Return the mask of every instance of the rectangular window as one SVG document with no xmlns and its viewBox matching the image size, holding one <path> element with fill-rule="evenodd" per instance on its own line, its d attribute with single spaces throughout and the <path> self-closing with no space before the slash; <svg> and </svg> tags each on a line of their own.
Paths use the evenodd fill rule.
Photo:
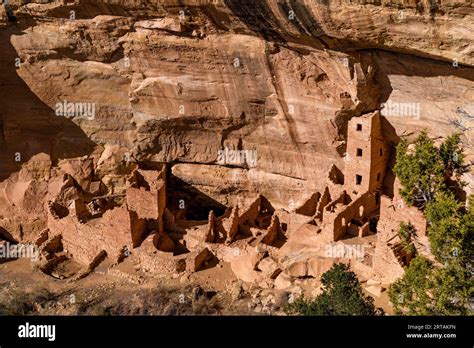
<svg viewBox="0 0 474 348">
<path fill-rule="evenodd" d="M 362 181 L 362 176 L 360 175 L 356 175 L 356 185 L 361 185 Z"/>
<path fill-rule="evenodd" d="M 381 173 L 378 173 L 377 176 L 377 182 L 379 182 L 380 181 Z"/>
<path fill-rule="evenodd" d="M 382 158 L 383 154 L 383 149 L 380 149 L 380 155 Z"/>
<path fill-rule="evenodd" d="M 362 124 L 357 124 L 356 127 L 357 132 L 358 131 L 362 131 Z"/>
<path fill-rule="evenodd" d="M 363 153 L 362 149 L 358 148 L 357 149 L 357 153 L 356 151 L 357 157 L 362 157 L 362 153 Z"/>
</svg>

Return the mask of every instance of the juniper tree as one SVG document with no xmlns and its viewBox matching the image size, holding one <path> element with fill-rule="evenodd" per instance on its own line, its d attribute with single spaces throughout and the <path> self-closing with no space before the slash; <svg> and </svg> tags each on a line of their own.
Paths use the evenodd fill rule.
<svg viewBox="0 0 474 348">
<path fill-rule="evenodd" d="M 469 299 L 474 296 L 474 285 L 471 271 L 472 267 L 471 263 L 474 258 L 474 199 L 470 199 L 470 204 L 466 205 L 458 201 L 455 195 L 446 184 L 450 180 L 459 181 L 462 174 L 467 171 L 459 134 L 451 135 L 437 148 L 424 130 L 416 139 L 413 149 L 409 149 L 408 143 L 403 139 L 397 147 L 397 162 L 394 169 L 402 185 L 400 193 L 407 203 L 423 208 L 428 224 L 427 232 L 432 252 L 437 261 L 433 262 L 421 256 L 417 256 L 408 266 L 403 277 L 392 284 L 389 290 L 390 299 L 398 314 L 421 315 L 465 315 L 471 313 Z M 407 227 L 400 229 L 401 238 L 407 237 Z"/>
<path fill-rule="evenodd" d="M 474 295 L 474 284 L 470 266 L 474 255 L 474 207 L 472 203 L 467 207 L 456 199 L 453 193 L 440 191 L 436 194 L 435 199 L 426 206 L 425 212 L 428 222 L 428 236 L 432 252 L 436 259 L 436 263 L 419 256 L 412 260 L 403 277 L 392 284 L 389 290 L 390 299 L 398 314 L 421 315 L 470 315 L 469 301 Z"/>
<path fill-rule="evenodd" d="M 445 141 L 441 144 L 439 149 L 439 153 L 444 165 L 445 174 L 449 177 L 454 175 L 459 181 L 460 176 L 468 171 L 468 167 L 465 163 L 465 155 L 462 148 L 461 143 L 460 135 L 458 132 L 447 137 Z"/>
<path fill-rule="evenodd" d="M 450 264 L 445 267 L 440 267 L 422 256 L 417 256 L 411 262 L 405 272 L 404 276 L 392 284 L 389 289 L 389 298 L 394 307 L 396 314 L 415 315 L 470 315 L 469 300 L 473 295 L 473 289 L 472 276 L 467 269 L 455 264 Z"/>
<path fill-rule="evenodd" d="M 364 295 L 360 284 L 355 273 L 349 270 L 349 266 L 345 264 L 334 264 L 333 267 L 322 275 L 321 280 L 323 287 L 322 293 L 312 300 L 303 297 L 299 298 L 287 306 L 285 310 L 289 314 L 297 314 L 309 316 L 314 315 L 366 315 L 370 316 L 383 314 L 382 310 L 374 306 L 373 299 L 369 296 Z"/>
<path fill-rule="evenodd" d="M 438 150 L 435 146 L 433 141 L 429 137 L 426 131 L 422 131 L 414 143 L 414 149 L 410 150 L 406 140 L 403 138 L 397 147 L 396 164 L 394 170 L 402 185 L 400 192 L 407 204 L 423 207 L 434 198 L 435 194 L 441 190 L 445 189 L 445 166 Z"/>
<path fill-rule="evenodd" d="M 415 235 L 416 234 L 416 230 L 415 228 L 410 222 L 408 223 L 401 222 L 398 234 L 400 237 L 404 250 L 409 254 L 414 255 L 416 252 L 415 246 L 413 244 L 412 239 Z"/>
<path fill-rule="evenodd" d="M 434 285 L 433 264 L 428 260 L 421 256 L 416 256 L 410 263 L 403 277 L 392 284 L 389 289 L 389 298 L 394 307 L 396 314 L 421 315 L 431 315 L 435 314 L 433 296 L 432 292 Z"/>
</svg>

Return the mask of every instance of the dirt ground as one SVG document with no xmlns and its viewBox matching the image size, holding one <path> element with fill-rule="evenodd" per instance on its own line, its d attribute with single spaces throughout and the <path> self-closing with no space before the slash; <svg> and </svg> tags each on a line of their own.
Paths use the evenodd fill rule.
<svg viewBox="0 0 474 348">
<path fill-rule="evenodd" d="M 106 261 L 84 278 L 76 280 L 72 278 L 60 279 L 44 274 L 29 259 L 19 259 L 0 264 L 0 313 L 10 315 L 284 315 L 283 309 L 292 294 L 298 297 L 298 293 L 311 294 L 310 283 L 301 283 L 299 291 L 295 292 L 270 289 L 260 289 L 237 280 L 230 268 L 230 264 L 226 263 L 192 274 L 156 277 L 149 277 L 134 271 L 133 266 L 126 261 L 111 269 Z M 392 311 L 388 303 L 388 296 L 386 290 L 379 298 L 375 297 L 375 305 L 384 309 L 389 315 Z M 78 270 L 73 264 L 56 271 L 67 274 L 68 268 Z"/>
<path fill-rule="evenodd" d="M 148 278 L 124 272 L 128 265 L 122 264 L 110 271 L 101 267 L 84 278 L 74 281 L 67 279 L 56 279 L 41 272 L 29 260 L 21 259 L 0 264 L 0 312 L 13 315 L 195 315 L 246 315 L 261 314 L 252 310 L 248 304 L 253 300 L 231 273 L 229 265 L 200 272 L 187 277 Z"/>
</svg>

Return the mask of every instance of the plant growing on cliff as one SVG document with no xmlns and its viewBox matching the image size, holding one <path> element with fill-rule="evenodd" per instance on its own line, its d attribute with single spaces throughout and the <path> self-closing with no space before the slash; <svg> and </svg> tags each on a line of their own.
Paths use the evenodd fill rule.
<svg viewBox="0 0 474 348">
<path fill-rule="evenodd" d="M 323 274 L 321 278 L 323 289 L 322 293 L 315 298 L 311 300 L 301 297 L 296 300 L 285 308 L 286 314 L 296 314 L 308 316 L 321 315 L 382 315 L 383 311 L 373 305 L 373 299 L 369 296 L 364 295 L 360 284 L 354 272 L 350 271 L 348 265 L 344 264 L 334 264 L 332 268 Z"/>
<path fill-rule="evenodd" d="M 434 263 L 421 256 L 418 256 L 412 260 L 403 277 L 391 285 L 389 289 L 389 297 L 394 307 L 396 314 L 413 315 L 466 315 L 470 314 L 469 305 L 469 299 L 473 292 L 472 281 L 469 272 L 464 268 L 454 265 L 449 265 L 446 267 L 436 267 Z"/>
<path fill-rule="evenodd" d="M 416 253 L 416 249 L 412 241 L 412 239 L 415 235 L 416 234 L 416 230 L 414 226 L 409 222 L 410 223 L 401 222 L 400 224 L 400 228 L 398 233 L 402 242 L 403 247 L 405 251 L 406 252 L 411 255 L 413 255 Z"/>
<path fill-rule="evenodd" d="M 458 179 L 462 174 L 466 172 L 467 168 L 464 162 L 465 157 L 462 150 L 459 133 L 450 136 L 437 148 L 434 143 L 429 137 L 426 131 L 422 131 L 411 148 L 405 139 L 402 139 L 397 148 L 396 164 L 394 170 L 401 183 L 402 187 L 400 193 L 407 204 L 425 208 L 426 205 L 433 200 L 437 192 L 446 191 L 447 189 L 446 183 L 453 175 Z"/>
<path fill-rule="evenodd" d="M 468 300 L 474 296 L 474 280 L 472 272 L 472 263 L 474 259 L 474 199 L 471 195 L 467 206 L 457 201 L 453 193 L 449 192 L 442 192 L 437 195 L 434 201 L 427 206 L 425 213 L 429 223 L 428 234 L 432 252 L 438 262 L 443 265 L 437 269 L 436 278 L 437 300 L 438 307 L 443 313 L 452 314 L 466 314 L 470 304 Z"/>
<path fill-rule="evenodd" d="M 465 163 L 465 155 L 462 148 L 461 144 L 460 133 L 456 133 L 447 137 L 445 141 L 441 144 L 439 149 L 439 153 L 444 165 L 446 175 L 450 177 L 451 176 L 455 176 L 459 180 L 461 175 L 468 172 L 468 167 Z"/>
<path fill-rule="evenodd" d="M 403 277 L 394 283 L 389 290 L 390 299 L 398 314 L 421 315 L 465 315 L 471 313 L 469 299 L 474 296 L 474 286 L 472 274 L 470 270 L 471 263 L 474 258 L 474 200 L 470 198 L 470 204 L 466 206 L 458 201 L 454 193 L 450 191 L 453 183 L 462 186 L 459 182 L 461 175 L 467 171 L 459 134 L 451 135 L 437 148 L 424 130 L 416 140 L 412 149 L 404 139 L 397 147 L 397 162 L 394 169 L 402 185 L 400 193 L 408 204 L 415 205 L 423 209 L 428 222 L 427 232 L 432 252 L 437 261 L 433 263 L 420 255 L 412 260 Z M 407 227 L 399 229 L 402 241 L 407 238 Z"/>
<path fill-rule="evenodd" d="M 451 263 L 444 267 L 436 268 L 435 271 L 435 297 L 436 313 L 440 315 L 473 315 L 472 311 L 470 308 L 470 300 L 474 295 L 474 285 L 472 275 L 466 267 L 458 263 Z"/>
<path fill-rule="evenodd" d="M 428 234 L 432 252 L 436 259 L 436 263 L 419 256 L 412 260 L 403 277 L 394 283 L 389 290 L 390 299 L 398 314 L 419 315 L 470 315 L 469 301 L 474 295 L 474 284 L 472 275 L 469 268 L 474 255 L 473 239 L 474 235 L 474 208 L 472 198 L 468 208 L 458 201 L 452 192 L 438 192 L 433 200 L 426 206 L 425 214 L 429 223 Z"/>
<path fill-rule="evenodd" d="M 472 197 L 469 207 L 464 206 L 462 203 L 458 202 L 453 193 L 449 192 L 441 192 L 435 196 L 434 200 L 427 205 L 425 212 L 426 217 L 429 223 L 428 232 L 432 252 L 438 261 L 443 264 L 456 263 L 463 265 L 473 259 L 474 255 L 473 247 L 474 229 L 474 210 Z"/>
<path fill-rule="evenodd" d="M 391 285 L 389 289 L 389 297 L 394 307 L 396 314 L 421 315 L 433 315 L 434 311 L 433 296 L 431 292 L 434 287 L 434 280 L 432 264 L 430 261 L 421 256 L 417 256 L 411 261 L 409 266 L 406 270 L 404 276 Z"/>
</svg>

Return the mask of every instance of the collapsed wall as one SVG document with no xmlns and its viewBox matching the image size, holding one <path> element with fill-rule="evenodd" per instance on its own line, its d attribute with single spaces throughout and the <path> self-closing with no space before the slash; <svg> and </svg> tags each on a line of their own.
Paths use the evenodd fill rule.
<svg viewBox="0 0 474 348">
<path fill-rule="evenodd" d="M 133 172 L 130 181 L 130 187 L 126 188 L 125 202 L 120 206 L 93 214 L 84 203 L 84 198 L 80 194 L 75 200 L 58 203 L 53 201 L 49 204 L 48 227 L 53 235 L 61 235 L 64 249 L 77 260 L 85 264 L 90 264 L 100 252 L 105 251 L 110 258 L 116 261 L 135 248 L 139 246 L 155 226 L 159 232 L 163 229 L 163 216 L 166 203 L 166 197 L 165 176 L 166 166 L 160 171 L 147 171 L 139 169 Z M 75 190 L 74 183 L 68 180 L 56 198 L 64 196 L 63 192 L 71 188 Z M 103 200 L 107 197 L 98 197 Z"/>
</svg>

